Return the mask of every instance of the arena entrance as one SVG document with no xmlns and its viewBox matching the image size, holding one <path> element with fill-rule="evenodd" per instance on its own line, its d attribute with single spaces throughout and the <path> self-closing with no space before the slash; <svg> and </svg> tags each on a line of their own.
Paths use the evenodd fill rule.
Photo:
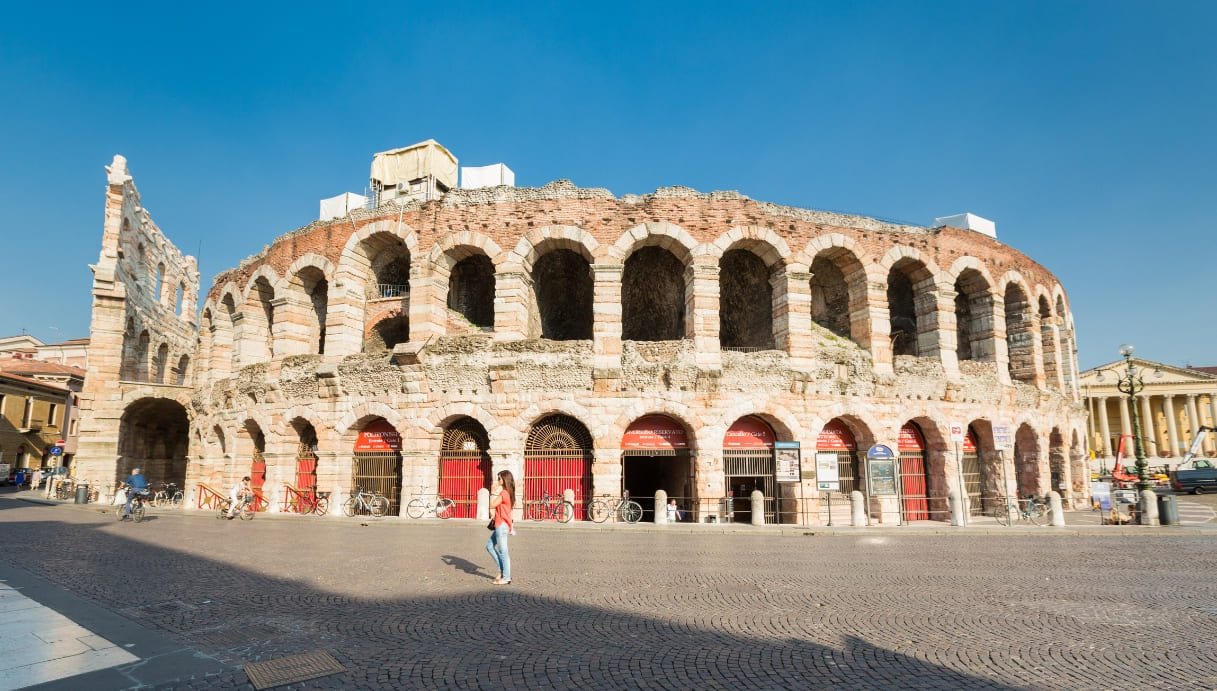
<svg viewBox="0 0 1217 691">
<path fill-rule="evenodd" d="M 400 515 L 400 499 L 402 468 L 401 437 L 392 424 L 382 418 L 377 418 L 364 427 L 357 437 L 354 449 L 352 467 L 352 493 L 358 488 L 385 496 L 390 504 L 386 515 Z"/>
<path fill-rule="evenodd" d="M 592 489 L 591 467 L 593 456 L 593 441 L 589 432 L 578 420 L 565 415 L 551 415 L 541 420 L 532 427 L 526 441 L 524 455 L 524 493 L 522 504 L 543 499 L 545 494 L 561 497 L 565 489 L 572 489 L 574 496 L 575 520 L 583 520 L 587 517 L 586 506 L 591 499 Z"/>
<path fill-rule="evenodd" d="M 664 415 L 647 415 L 636 420 L 625 431 L 622 440 L 623 491 L 629 491 L 631 498 L 643 507 L 643 521 L 654 520 L 654 510 L 666 510 L 653 504 L 655 492 L 663 489 L 670 499 L 675 499 L 683 520 L 696 521 L 695 475 L 686 431 L 678 422 Z"/>
<path fill-rule="evenodd" d="M 466 417 L 449 426 L 444 433 L 441 446 L 440 463 L 439 494 L 452 500 L 455 504 L 453 516 L 459 518 L 471 518 L 476 516 L 477 494 L 480 489 L 489 489 L 492 483 L 492 463 L 488 452 L 489 444 L 488 435 L 483 426 L 474 419 Z"/>
<path fill-rule="evenodd" d="M 124 412 L 120 422 L 117 448 L 119 457 L 116 462 L 115 481 L 123 481 L 133 468 L 141 468 L 151 487 L 160 487 L 161 483 L 173 482 L 184 488 L 186 479 L 189 421 L 185 408 L 176 401 L 158 398 L 144 398 L 131 403 Z"/>
<path fill-rule="evenodd" d="M 908 422 L 899 429 L 898 444 L 900 467 L 901 507 L 902 521 L 928 520 L 930 518 L 929 493 L 930 485 L 927 471 L 925 454 L 926 446 L 924 438 L 918 426 L 912 422 Z"/>
<path fill-rule="evenodd" d="M 746 416 L 737 420 L 726 432 L 723 443 L 724 480 L 727 493 L 728 517 L 735 522 L 750 523 L 752 519 L 750 494 L 754 491 L 760 491 L 765 499 L 765 523 L 774 523 L 773 500 L 776 494 L 774 446 L 775 436 L 771 427 L 763 420 L 754 416 Z"/>
<path fill-rule="evenodd" d="M 841 419 L 837 418 L 828 422 L 818 436 L 816 447 L 816 456 L 823 454 L 834 454 L 837 458 L 837 463 L 840 491 L 822 492 L 819 513 L 822 523 L 850 524 L 851 516 L 850 493 L 855 490 L 865 491 L 860 470 L 860 464 L 856 441 L 852 432 Z"/>
</svg>

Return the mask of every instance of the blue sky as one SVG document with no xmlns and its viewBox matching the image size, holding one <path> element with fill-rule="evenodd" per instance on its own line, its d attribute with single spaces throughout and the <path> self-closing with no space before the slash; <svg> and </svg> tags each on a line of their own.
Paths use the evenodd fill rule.
<svg viewBox="0 0 1217 691">
<path fill-rule="evenodd" d="M 1064 284 L 1075 313 L 1082 367 L 1115 360 L 1120 342 L 1136 343 L 1139 356 L 1176 365 L 1217 365 L 1214 209 L 1217 192 L 1217 3 L 1201 2 L 923 2 L 680 3 L 455 3 L 448 6 L 247 3 L 238 7 L 174 4 L 25 3 L 6 9 L 0 32 L 0 193 L 5 212 L 0 235 L 0 336 L 26 331 L 48 342 L 88 335 L 92 264 L 99 253 L 105 185 L 104 167 L 116 152 L 125 156 L 151 216 L 183 252 L 199 256 L 203 285 L 273 239 L 315 219 L 319 198 L 364 190 L 372 153 L 435 137 L 469 166 L 505 161 L 522 187 L 564 178 L 624 195 L 671 185 L 736 190 L 756 199 L 808 208 L 849 212 L 927 225 L 934 217 L 968 211 L 996 221 L 999 239 L 1047 266 Z"/>
</svg>

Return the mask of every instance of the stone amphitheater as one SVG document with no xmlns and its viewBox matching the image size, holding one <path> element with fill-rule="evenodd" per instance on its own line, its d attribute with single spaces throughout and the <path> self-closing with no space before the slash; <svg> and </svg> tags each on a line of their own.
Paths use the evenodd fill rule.
<svg viewBox="0 0 1217 691">
<path fill-rule="evenodd" d="M 765 523 L 847 523 L 849 492 L 861 491 L 872 522 L 949 520 L 947 493 L 967 494 L 971 513 L 985 512 L 996 497 L 1060 492 L 1067 504 L 1089 501 L 1072 315 L 1061 283 L 1040 264 L 984 233 L 947 226 L 924 228 L 755 201 L 737 193 L 671 188 L 620 197 L 560 180 L 539 188 L 456 186 L 456 158 L 433 141 L 376 156 L 370 203 L 281 235 L 200 293 L 195 260 L 180 253 L 150 219 L 121 156 L 110 167 L 102 253 L 94 269 L 94 307 L 77 474 L 112 481 L 141 466 L 152 481 L 184 485 L 189 506 L 206 506 L 242 475 L 252 476 L 264 511 L 301 511 L 322 495 L 335 507 L 359 487 L 386 495 L 396 515 L 414 498 L 451 497 L 458 516 L 475 517 L 478 493 L 501 468 L 514 472 L 524 502 L 567 493 L 581 521 L 593 496 L 631 494 L 649 513 L 657 490 L 676 500 L 685 521 L 755 520 L 750 495 L 762 493 Z"/>
</svg>

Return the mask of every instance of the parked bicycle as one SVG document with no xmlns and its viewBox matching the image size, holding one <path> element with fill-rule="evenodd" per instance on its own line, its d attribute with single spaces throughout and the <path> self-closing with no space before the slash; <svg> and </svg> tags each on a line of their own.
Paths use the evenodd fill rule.
<svg viewBox="0 0 1217 691">
<path fill-rule="evenodd" d="M 631 524 L 637 523 L 642 517 L 643 512 L 640 503 L 630 500 L 628 491 L 614 504 L 602 498 L 594 500 L 589 507 L 589 513 L 592 520 L 598 523 L 605 522 L 610 516 L 618 515 L 622 521 Z"/>
<path fill-rule="evenodd" d="M 455 502 L 451 499 L 437 496 L 433 503 L 430 499 L 416 498 L 411 500 L 407 506 L 407 515 L 413 519 L 417 519 L 428 513 L 430 513 L 439 518 L 444 519 L 450 518 L 455 512 Z"/>
<path fill-rule="evenodd" d="M 178 487 L 176 483 L 168 482 L 170 483 L 162 483 L 161 487 L 153 494 L 150 502 L 152 506 L 157 507 L 175 506 L 180 505 L 183 500 L 184 494 Z"/>
<path fill-rule="evenodd" d="M 544 520 L 556 520 L 561 523 L 566 523 L 572 520 L 574 513 L 573 503 L 546 493 L 542 499 L 528 502 L 526 506 L 526 515 L 529 519 L 537 521 Z"/>
<path fill-rule="evenodd" d="M 343 513 L 349 517 L 361 513 L 367 513 L 375 517 L 381 517 L 386 513 L 390 505 L 389 500 L 382 495 L 372 492 L 366 492 L 360 487 L 356 487 L 354 493 L 343 503 Z"/>
<path fill-rule="evenodd" d="M 1010 525 L 1014 517 L 1022 521 L 1027 521 L 1034 525 L 1039 525 L 1048 521 L 1049 513 L 1048 506 L 1034 497 L 1029 497 L 1015 501 L 1012 497 L 1007 497 L 1003 500 L 999 501 L 993 512 L 999 524 L 1006 526 Z"/>
<path fill-rule="evenodd" d="M 252 520 L 256 512 L 253 507 L 254 497 L 252 493 L 246 493 L 242 499 L 240 505 L 235 513 L 243 520 Z M 219 506 L 217 518 L 222 519 L 228 518 L 228 512 L 233 500 L 229 498 L 223 498 Z"/>
<path fill-rule="evenodd" d="M 292 494 L 287 504 L 290 511 L 301 514 L 307 514 L 326 515 L 329 507 L 329 492 L 320 492 L 313 490 L 300 491 L 290 487 L 286 490 Z"/>
</svg>

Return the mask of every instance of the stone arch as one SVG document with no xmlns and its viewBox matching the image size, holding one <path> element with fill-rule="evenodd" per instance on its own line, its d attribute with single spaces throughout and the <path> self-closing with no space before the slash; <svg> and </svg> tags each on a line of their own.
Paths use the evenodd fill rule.
<svg viewBox="0 0 1217 691">
<path fill-rule="evenodd" d="M 174 383 L 179 386 L 186 385 L 189 372 L 190 358 L 189 354 L 183 354 L 179 357 L 177 365 L 174 371 Z"/>
<path fill-rule="evenodd" d="M 409 313 L 411 275 L 417 271 L 414 261 L 417 250 L 417 234 L 410 226 L 390 219 L 382 219 L 364 225 L 348 237 L 339 258 L 327 296 L 326 353 L 342 356 L 361 351 L 369 312 L 380 312 L 391 307 Z M 332 315 L 342 315 L 335 320 Z M 405 281 L 400 283 L 384 281 Z"/>
<path fill-rule="evenodd" d="M 330 442 L 332 437 L 333 429 L 326 419 L 317 413 L 312 406 L 305 404 L 300 404 L 287 409 L 281 415 L 275 416 L 279 423 L 275 430 L 277 437 L 281 439 L 290 439 L 293 429 L 293 422 L 297 420 L 304 420 L 312 425 L 318 436 L 318 443 Z"/>
<path fill-rule="evenodd" d="M 679 340 L 689 335 L 686 317 L 691 292 L 689 288 L 688 252 L 681 248 L 685 260 L 660 244 L 644 244 L 636 247 L 624 260 L 620 288 L 622 339 L 637 341 L 666 341 Z"/>
<path fill-rule="evenodd" d="M 445 235 L 438 239 L 428 253 L 426 260 L 428 265 L 435 273 L 446 276 L 458 262 L 466 258 L 481 253 L 497 265 L 506 260 L 503 249 L 488 236 L 472 231 L 461 231 Z"/>
<path fill-rule="evenodd" d="M 169 372 L 169 345 L 163 341 L 158 347 L 153 361 L 154 365 L 154 374 L 151 380 L 157 383 L 162 384 L 169 383 L 167 379 Z"/>
<path fill-rule="evenodd" d="M 1026 283 L 1018 274 L 1007 273 L 1002 280 L 1007 349 L 1009 359 L 1008 368 L 1011 379 L 1015 381 L 1035 385 L 1038 379 L 1038 368 L 1035 345 L 1035 326 L 1036 319 L 1030 303 L 1030 293 Z"/>
<path fill-rule="evenodd" d="M 1055 298 L 1056 322 L 1058 329 L 1060 357 L 1059 362 L 1064 392 L 1069 395 L 1075 394 L 1077 386 L 1076 378 L 1075 339 L 1072 324 L 1072 315 L 1069 313 L 1063 292 L 1059 292 L 1059 285 L 1054 287 L 1053 294 Z"/>
<path fill-rule="evenodd" d="M 605 260 L 620 263 L 624 262 L 627 257 L 643 247 L 656 246 L 669 251 L 687 267 L 693 262 L 693 253 L 698 244 L 685 229 L 666 221 L 659 221 L 640 224 L 623 233 L 607 250 Z"/>
<path fill-rule="evenodd" d="M 544 246 L 548 251 L 542 251 L 531 264 L 532 294 L 531 304 L 530 335 L 551 340 L 587 340 L 592 338 L 593 324 L 594 281 L 591 275 L 591 267 L 586 258 L 574 250 L 558 246 L 562 243 L 554 242 Z"/>
<path fill-rule="evenodd" d="M 946 276 L 955 295 L 955 311 L 957 335 L 957 359 L 961 361 L 996 362 L 998 353 L 997 307 L 994 292 L 994 282 L 986 267 L 976 257 L 966 256 L 960 258 L 953 263 Z"/>
<path fill-rule="evenodd" d="M 594 263 L 600 245 L 590 233 L 574 226 L 545 226 L 531 231 L 521 238 L 504 263 L 509 265 L 518 264 L 526 272 L 531 273 L 536 260 L 547 252 L 562 249 L 569 250 L 581 256 L 589 265 Z"/>
<path fill-rule="evenodd" d="M 462 418 L 470 418 L 476 420 L 486 431 L 489 436 L 494 429 L 502 427 L 496 417 L 477 404 L 466 401 L 452 402 L 434 408 L 425 418 L 426 423 L 430 426 L 432 435 L 440 434 L 445 429 L 454 422 Z"/>
<path fill-rule="evenodd" d="M 889 314 L 891 348 L 894 356 L 928 357 L 936 352 L 941 339 L 935 329 L 936 320 L 932 315 L 937 309 L 937 290 L 936 277 L 941 273 L 931 260 L 923 257 L 917 249 L 906 246 L 894 246 L 879 261 L 879 267 L 886 270 L 887 305 Z"/>
<path fill-rule="evenodd" d="M 115 480 L 122 480 L 135 468 L 140 468 L 151 484 L 175 481 L 181 488 L 185 486 L 189 447 L 189 431 L 192 423 L 189 398 L 184 403 L 176 397 L 153 396 L 139 396 L 124 408 L 119 421 Z"/>
<path fill-rule="evenodd" d="M 327 281 L 334 279 L 336 267 L 327 257 L 313 253 L 307 253 L 298 257 L 291 265 L 285 274 L 286 283 L 285 290 L 290 291 L 298 291 L 302 289 L 299 273 L 307 268 L 313 268 L 320 272 Z"/>
<path fill-rule="evenodd" d="M 147 329 L 143 329 L 137 338 L 134 358 L 135 366 L 135 381 L 143 382 L 147 382 L 151 381 L 151 367 L 150 334 Z"/>
<path fill-rule="evenodd" d="M 1031 495 L 1038 496 L 1047 493 L 1042 483 L 1041 454 L 1041 441 L 1030 421 L 1022 421 L 1017 428 L 1015 436 L 1014 463 L 1016 479 L 1017 495 L 1022 498 Z"/>
<path fill-rule="evenodd" d="M 286 307 L 289 312 L 288 318 L 303 326 L 303 333 L 293 331 L 290 341 L 301 341 L 288 347 L 292 352 L 285 354 L 324 354 L 329 302 L 330 278 L 333 274 L 333 265 L 326 258 L 310 254 L 297 259 L 289 270 L 286 295 L 290 298 Z"/>
<path fill-rule="evenodd" d="M 776 302 L 784 298 L 784 284 L 781 291 L 774 291 L 774 277 L 782 269 L 789 250 L 784 241 L 767 228 L 741 227 L 728 232 L 715 241 L 715 246 L 723 250 L 718 256 L 719 272 L 719 343 L 722 349 L 747 351 L 770 350 L 777 348 Z"/>
<path fill-rule="evenodd" d="M 352 443 L 359 430 L 376 418 L 383 418 L 399 432 L 410 427 L 396 409 L 387 404 L 376 401 L 365 401 L 352 407 L 333 427 L 339 436 L 338 444 L 345 444 L 348 440 Z"/>
<path fill-rule="evenodd" d="M 773 271 L 778 267 L 786 265 L 791 256 L 791 251 L 786 241 L 771 228 L 759 226 L 736 226 L 714 239 L 709 246 L 710 257 L 721 262 L 722 256 L 727 252 L 734 249 L 747 250 L 759 257 L 768 270 Z"/>
<path fill-rule="evenodd" d="M 1050 294 L 1044 286 L 1037 284 L 1035 288 L 1037 309 L 1040 327 L 1040 351 L 1047 388 L 1064 390 L 1064 383 L 1061 367 L 1064 357 L 1061 346 L 1060 318 L 1053 313 L 1053 305 Z"/>
<path fill-rule="evenodd" d="M 393 308 L 383 312 L 371 315 L 366 320 L 366 325 L 363 335 L 363 351 L 367 353 L 375 353 L 393 350 L 396 345 L 409 342 L 410 326 L 409 314 L 403 310 Z"/>
<path fill-rule="evenodd" d="M 692 452 L 699 448 L 699 441 L 694 432 L 700 426 L 701 418 L 699 414 L 688 406 L 677 401 L 663 400 L 644 401 L 640 400 L 632 400 L 619 410 L 614 418 L 601 428 L 604 436 L 597 438 L 597 443 L 613 448 L 619 443 L 627 428 L 636 420 L 647 415 L 662 415 L 673 419 L 685 425 Z"/>
<path fill-rule="evenodd" d="M 861 254 L 852 239 L 837 233 L 818 236 L 810 241 L 802 253 L 809 258 L 808 270 L 811 275 L 811 316 L 813 323 L 868 348 L 870 341 L 870 308 L 867 297 L 867 275 Z"/>
</svg>

